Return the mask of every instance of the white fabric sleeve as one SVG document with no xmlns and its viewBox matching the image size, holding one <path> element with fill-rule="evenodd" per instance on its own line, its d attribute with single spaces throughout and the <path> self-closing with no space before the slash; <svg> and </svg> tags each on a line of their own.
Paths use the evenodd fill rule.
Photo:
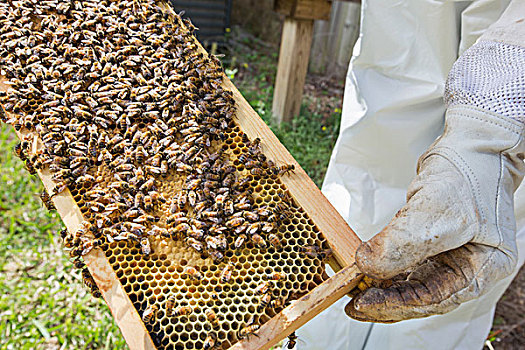
<svg viewBox="0 0 525 350">
<path fill-rule="evenodd" d="M 477 107 L 525 123 L 525 48 L 500 42 L 486 41 L 481 41 L 469 48 L 456 62 L 449 73 L 444 96 L 447 107 L 459 104 Z"/>
</svg>

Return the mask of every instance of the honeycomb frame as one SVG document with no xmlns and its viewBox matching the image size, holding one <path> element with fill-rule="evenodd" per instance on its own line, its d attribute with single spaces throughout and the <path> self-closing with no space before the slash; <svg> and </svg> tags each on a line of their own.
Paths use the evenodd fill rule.
<svg viewBox="0 0 525 350">
<path fill-rule="evenodd" d="M 281 185 L 272 184 L 267 190 L 271 196 L 280 186 L 290 193 L 300 210 L 296 225 L 312 225 L 312 230 L 321 232 L 334 252 L 334 267 L 346 266 L 353 263 L 353 253 L 359 241 L 353 232 L 323 196 L 317 188 L 269 129 L 243 98 L 228 79 L 224 76 L 223 84 L 226 89 L 232 91 L 238 108 L 236 118 L 239 132 L 243 132 L 251 139 L 260 138 L 265 154 L 273 159 L 296 165 L 294 175 L 285 176 L 280 179 Z M 106 255 L 99 249 L 95 249 L 83 258 L 131 348 L 154 348 L 155 346 L 148 330 L 144 325 L 128 290 L 122 284 L 122 276 L 115 267 L 115 256 Z M 67 190 L 52 199 L 69 232 L 76 232 L 80 227 L 84 217 L 72 193 Z M 160 271 L 171 268 L 151 261 L 145 262 L 141 261 L 132 269 L 148 270 L 148 273 L 140 272 L 146 276 L 150 275 L 149 271 L 156 269 Z M 49 171 L 38 172 L 47 190 L 51 192 L 55 185 Z M 319 280 L 300 291 L 313 293 L 317 286 L 327 283 Z M 200 322 L 203 328 L 206 321 L 202 320 L 202 308 L 194 320 L 190 319 L 192 323 Z M 234 347 L 247 342 L 258 342 L 257 338 L 252 337 L 238 342 Z M 116 249 L 134 249 L 121 242 L 114 245 Z M 298 259 L 297 252 L 287 252 L 290 259 Z M 185 283 L 185 287 L 198 289 L 193 282 Z M 218 275 L 219 269 L 210 268 L 211 275 Z M 263 318 L 260 323 L 268 323 L 271 315 Z M 243 319 L 236 322 L 247 324 L 248 319 Z M 122 265 L 127 264 L 124 269 L 132 265 L 122 260 Z M 308 244 L 318 243 L 312 237 Z M 276 320 L 284 311 L 273 316 Z M 38 148 L 41 143 L 35 142 L 34 147 Z M 234 138 L 240 143 L 240 135 Z M 179 266 L 176 272 L 181 273 Z M 19 133 L 22 140 L 24 135 Z M 199 344 L 192 347 L 199 348 Z M 222 342 L 230 340 L 221 339 Z M 321 271 L 316 272 L 321 276 Z M 262 184 L 263 188 L 268 184 Z M 146 306 L 142 306 L 142 312 Z"/>
</svg>

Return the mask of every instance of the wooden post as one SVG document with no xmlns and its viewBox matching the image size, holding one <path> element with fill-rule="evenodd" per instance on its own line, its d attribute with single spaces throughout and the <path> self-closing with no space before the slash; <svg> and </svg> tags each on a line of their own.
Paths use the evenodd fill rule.
<svg viewBox="0 0 525 350">
<path fill-rule="evenodd" d="M 283 27 L 280 51 L 274 93 L 272 112 L 275 120 L 279 124 L 283 121 L 289 121 L 300 112 L 304 84 L 305 82 L 313 35 L 314 20 L 321 19 L 329 19 L 331 8 L 331 1 L 327 0 L 275 0 L 274 10 L 286 16 Z"/>
<path fill-rule="evenodd" d="M 299 115 L 303 93 L 303 89 L 306 77 L 313 34 L 313 29 L 314 21 L 311 19 L 298 19 L 287 17 L 284 22 L 275 87 L 274 92 L 272 112 L 277 123 L 284 121 L 289 121 L 295 116 Z"/>
</svg>

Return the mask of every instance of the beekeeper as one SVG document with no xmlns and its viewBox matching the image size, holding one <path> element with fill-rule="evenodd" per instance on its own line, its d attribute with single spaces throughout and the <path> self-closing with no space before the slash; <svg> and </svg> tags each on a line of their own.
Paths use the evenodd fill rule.
<svg viewBox="0 0 525 350">
<path fill-rule="evenodd" d="M 341 300 L 297 332 L 303 349 L 481 349 L 491 327 L 496 303 L 523 263 L 525 255 L 525 190 L 519 186 L 524 175 L 525 71 L 525 0 L 480 0 L 476 1 L 428 0 L 369 0 L 362 3 L 361 35 L 355 47 L 346 84 L 340 135 L 334 150 L 323 187 L 324 193 L 364 242 L 356 252 L 357 266 L 371 278 L 400 280 L 390 286 L 372 287 L 351 300 Z M 344 311 L 351 317 L 365 322 L 349 320 Z"/>
</svg>

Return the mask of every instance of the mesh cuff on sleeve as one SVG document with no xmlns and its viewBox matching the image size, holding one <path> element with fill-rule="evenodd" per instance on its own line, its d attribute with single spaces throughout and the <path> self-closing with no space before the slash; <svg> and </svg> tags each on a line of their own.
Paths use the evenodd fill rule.
<svg viewBox="0 0 525 350">
<path fill-rule="evenodd" d="M 525 123 L 525 48 L 496 42 L 482 41 L 472 46 L 456 61 L 449 74 L 445 89 L 445 103 L 449 106 L 456 104 L 464 104 L 488 110 L 513 119 Z"/>
</svg>

